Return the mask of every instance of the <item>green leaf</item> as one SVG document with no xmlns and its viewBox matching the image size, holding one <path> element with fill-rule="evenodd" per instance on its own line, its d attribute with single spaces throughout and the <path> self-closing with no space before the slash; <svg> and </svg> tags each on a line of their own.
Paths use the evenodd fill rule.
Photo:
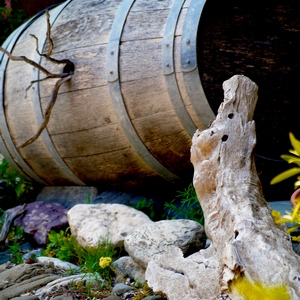
<svg viewBox="0 0 300 300">
<path fill-rule="evenodd" d="M 300 168 L 295 168 L 297 167 L 290 169 L 281 173 L 273 178 L 270 183 L 272 185 L 280 182 L 288 178 L 300 173 Z"/>
<path fill-rule="evenodd" d="M 293 134 L 293 133 L 290 132 L 289 135 L 290 140 L 292 145 L 298 156 L 300 156 L 300 141 L 295 138 Z"/>
</svg>

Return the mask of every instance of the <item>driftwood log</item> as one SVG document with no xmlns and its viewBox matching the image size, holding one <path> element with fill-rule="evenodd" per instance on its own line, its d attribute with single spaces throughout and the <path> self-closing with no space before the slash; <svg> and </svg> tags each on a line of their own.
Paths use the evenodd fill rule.
<svg viewBox="0 0 300 300">
<path fill-rule="evenodd" d="M 7 237 L 11 226 L 14 219 L 25 212 L 27 207 L 27 203 L 12 209 L 8 209 L 5 213 L 4 220 L 1 232 L 0 233 L 0 250 L 5 247 L 5 241 Z"/>
<path fill-rule="evenodd" d="M 286 285 L 292 299 L 300 299 L 300 257 L 293 251 L 290 238 L 283 229 L 278 228 L 271 215 L 271 209 L 263 196 L 261 184 L 256 171 L 253 152 L 256 142 L 255 124 L 252 120 L 257 99 L 257 85 L 245 76 L 237 75 L 223 83 L 225 98 L 218 111 L 218 115 L 210 127 L 202 131 L 197 131 L 193 138 L 191 150 L 191 158 L 194 168 L 194 185 L 205 216 L 205 229 L 208 237 L 212 242 L 210 247 L 188 257 L 184 258 L 178 249 L 173 250 L 168 256 L 160 257 L 148 264 L 146 276 L 150 286 L 167 294 L 170 300 L 187 299 L 244 299 L 232 291 L 231 284 L 234 280 L 244 277 L 251 282 L 259 282 L 266 285 Z M 183 286 L 183 292 L 177 285 Z"/>
</svg>

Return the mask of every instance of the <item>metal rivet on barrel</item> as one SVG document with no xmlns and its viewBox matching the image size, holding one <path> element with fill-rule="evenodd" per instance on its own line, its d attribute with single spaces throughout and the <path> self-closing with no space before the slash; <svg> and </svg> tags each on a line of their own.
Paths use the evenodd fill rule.
<svg viewBox="0 0 300 300">
<path fill-rule="evenodd" d="M 114 51 L 111 51 L 110 54 L 113 55 L 114 55 Z"/>
<path fill-rule="evenodd" d="M 187 40 L 186 43 L 188 46 L 190 44 L 190 40 Z"/>
<path fill-rule="evenodd" d="M 164 46 L 169 47 L 169 44 L 168 43 Z"/>
<path fill-rule="evenodd" d="M 187 60 L 186 63 L 187 64 L 189 65 L 190 64 L 190 60 Z"/>
<path fill-rule="evenodd" d="M 114 72 L 112 71 L 110 71 L 111 76 Z"/>
<path fill-rule="evenodd" d="M 169 65 L 171 64 L 167 63 L 164 65 L 168 68 L 171 66 Z"/>
</svg>

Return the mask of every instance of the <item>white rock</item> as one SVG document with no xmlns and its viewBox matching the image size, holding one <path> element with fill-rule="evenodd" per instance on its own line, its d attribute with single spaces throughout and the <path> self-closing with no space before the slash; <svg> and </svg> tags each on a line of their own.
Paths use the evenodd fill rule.
<svg viewBox="0 0 300 300">
<path fill-rule="evenodd" d="M 37 262 L 46 264 L 53 263 L 54 266 L 62 269 L 67 270 L 72 269 L 77 270 L 81 269 L 76 265 L 65 261 L 58 260 L 60 259 L 54 258 L 41 256 L 36 258 Z"/>
<path fill-rule="evenodd" d="M 124 245 L 126 251 L 134 260 L 146 268 L 150 260 L 156 255 L 162 253 L 168 249 L 174 247 L 179 247 L 184 254 L 197 251 L 205 246 L 206 239 L 203 226 L 197 222 L 190 220 L 185 220 L 165 220 L 146 224 L 142 227 L 138 228 L 125 238 Z"/>
<path fill-rule="evenodd" d="M 123 247 L 125 237 L 129 235 L 135 229 L 149 223 L 153 223 L 147 215 L 140 211 L 122 204 L 80 204 L 76 205 L 68 211 L 68 220 L 72 235 L 74 235 L 81 246 L 96 247 L 98 246 L 99 241 L 108 239 L 115 247 Z"/>
<path fill-rule="evenodd" d="M 148 285 L 152 288 L 154 292 L 164 292 L 169 300 L 197 300 L 220 299 L 218 298 L 212 298 L 211 295 L 217 295 L 219 289 L 218 282 L 213 281 L 219 270 L 219 265 L 213 265 L 210 259 L 212 254 L 210 249 L 202 250 L 193 254 L 186 258 L 183 257 L 183 254 L 179 248 L 174 247 L 169 249 L 164 253 L 160 255 L 156 255 L 148 264 L 145 275 Z M 203 251 L 207 252 L 206 255 L 200 255 Z M 207 287 L 204 291 L 203 284 Z"/>
</svg>

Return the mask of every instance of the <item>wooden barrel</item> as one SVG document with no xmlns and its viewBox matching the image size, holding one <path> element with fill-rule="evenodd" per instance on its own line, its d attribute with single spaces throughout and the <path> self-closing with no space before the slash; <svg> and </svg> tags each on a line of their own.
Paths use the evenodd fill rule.
<svg viewBox="0 0 300 300">
<path fill-rule="evenodd" d="M 57 59 L 70 59 L 75 65 L 74 77 L 60 89 L 49 123 L 36 142 L 23 148 L 16 146 L 33 135 L 43 120 L 43 114 L 57 79 L 41 81 L 32 85 L 25 96 L 25 92 L 31 81 L 44 78 L 39 71 L 26 63 L 11 61 L 5 56 L 1 56 L 1 153 L 22 175 L 47 185 L 93 185 L 127 187 L 162 179 L 174 183 L 187 175 L 191 181 L 192 170 L 190 159 L 191 138 L 197 128 L 204 128 L 215 118 L 204 94 L 197 66 L 197 56 L 196 49 L 198 24 L 205 1 L 193 0 L 189 1 L 179 0 L 112 0 L 108 1 L 88 0 L 72 0 L 50 9 L 51 34 L 54 44 L 53 57 Z M 39 39 L 39 51 L 45 53 L 48 46 L 46 42 L 46 16 L 42 12 L 13 33 L 3 46 L 16 56 L 23 55 L 39 63 L 51 72 L 62 72 L 62 67 L 51 63 L 37 54 L 35 41 L 30 35 L 34 35 Z"/>
<path fill-rule="evenodd" d="M 257 146 L 255 150 L 257 167 L 267 199 L 284 199 L 284 193 L 291 194 L 293 183 L 289 183 L 290 191 L 280 185 L 269 188 L 272 177 L 287 168 L 286 164 L 278 162 L 280 154 L 287 153 L 289 147 L 288 132 L 292 131 L 300 139 L 298 96 L 300 92 L 300 29 L 299 18 L 300 8 L 298 0 L 254 0 L 250 2 L 235 0 L 113 0 L 109 1 L 89 0 L 84 1 L 72 0 L 64 3 L 50 10 L 54 45 L 53 56 L 58 59 L 70 59 L 75 65 L 75 73 L 72 79 L 61 88 L 47 128 L 36 142 L 22 149 L 15 147 L 34 134 L 42 120 L 42 115 L 49 100 L 56 80 L 49 80 L 34 84 L 25 96 L 25 91 L 31 81 L 44 76 L 26 63 L 8 61 L 6 56 L 1 57 L 0 80 L 0 98 L 1 152 L 19 172 L 43 184 L 56 185 L 96 185 L 115 187 L 132 187 L 146 183 L 151 186 L 155 183 L 177 182 L 183 179 L 191 181 L 193 170 L 190 161 L 191 137 L 197 128 L 204 128 L 212 121 L 223 98 L 222 82 L 237 74 L 243 74 L 255 81 L 259 87 L 259 98 L 254 118 L 257 126 Z M 20 28 L 9 37 L 4 46 L 16 55 L 25 55 L 54 72 L 61 72 L 61 67 L 51 64 L 35 52 L 35 40 L 29 34 L 39 37 L 39 51 L 47 51 L 45 14 L 41 13 Z"/>
</svg>

